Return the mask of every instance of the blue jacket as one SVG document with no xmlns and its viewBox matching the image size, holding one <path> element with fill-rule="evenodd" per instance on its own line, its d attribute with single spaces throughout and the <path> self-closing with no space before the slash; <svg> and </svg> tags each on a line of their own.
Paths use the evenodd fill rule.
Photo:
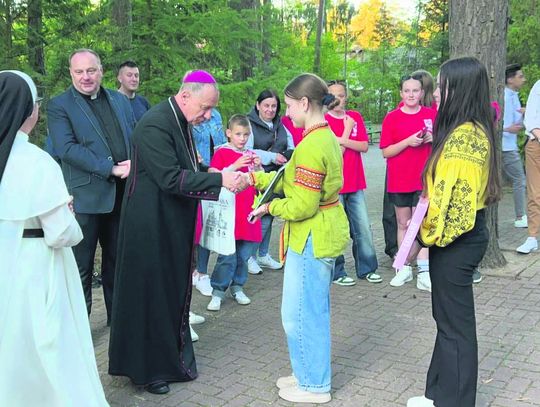
<svg viewBox="0 0 540 407">
<path fill-rule="evenodd" d="M 202 162 L 204 165 L 209 166 L 212 157 L 214 153 L 215 148 L 228 142 L 223 129 L 222 118 L 219 112 L 214 108 L 212 111 L 210 119 L 198 125 L 192 127 L 192 132 L 196 147 L 198 152 L 202 158 Z"/>
<path fill-rule="evenodd" d="M 85 99 L 71 86 L 68 90 L 50 100 L 47 107 L 48 119 L 48 131 L 52 144 L 53 150 L 60 160 L 65 181 L 69 192 L 74 198 L 74 208 L 76 213 L 96 214 L 109 213 L 113 210 L 116 197 L 116 190 L 115 181 L 111 173 L 114 164 L 111 151 L 98 121 Z M 128 100 L 125 96 L 114 90 L 103 89 L 106 96 L 115 113 L 122 131 L 128 156 L 131 157 L 131 146 L 130 139 L 135 123 L 134 115 Z"/>
</svg>

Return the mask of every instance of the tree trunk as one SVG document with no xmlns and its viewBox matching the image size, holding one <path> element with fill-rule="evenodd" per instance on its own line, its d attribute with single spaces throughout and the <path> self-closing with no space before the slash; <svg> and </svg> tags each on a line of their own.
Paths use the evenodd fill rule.
<svg viewBox="0 0 540 407">
<path fill-rule="evenodd" d="M 270 34 L 272 23 L 272 7 L 271 0 L 263 0 L 262 23 L 262 43 L 261 47 L 262 53 L 262 69 L 265 75 L 270 75 L 271 46 L 270 41 Z"/>
<path fill-rule="evenodd" d="M 146 26 L 145 28 L 149 31 L 144 34 L 144 45 L 149 49 L 153 46 L 153 42 L 152 35 L 155 32 L 154 27 L 154 20 L 152 4 L 152 0 L 146 0 L 146 11 L 145 22 Z M 142 61 L 141 67 L 142 73 L 143 71 L 146 78 L 152 78 L 153 76 L 152 58 L 145 56 Z"/>
<path fill-rule="evenodd" d="M 239 59 L 240 65 L 233 73 L 233 77 L 235 81 L 244 81 L 253 76 L 254 71 L 253 70 L 257 63 L 257 58 L 258 44 L 256 40 L 243 40 L 239 46 Z M 239 19 L 243 10 L 255 10 L 259 7 L 260 3 L 258 0 L 231 0 L 229 3 L 232 9 L 236 10 L 239 14 Z M 258 26 L 258 22 L 255 18 L 251 24 L 255 32 L 261 29 Z"/>
<path fill-rule="evenodd" d="M 505 77 L 506 53 L 506 42 L 508 19 L 508 0 L 450 0 L 449 29 L 450 57 L 474 56 L 484 63 L 487 69 L 490 82 L 490 89 L 493 100 L 497 100 L 502 107 L 503 100 Z M 498 205 L 489 206 L 487 213 L 487 224 L 489 231 L 489 244 L 481 266 L 489 268 L 502 267 L 507 263 L 500 249 L 498 242 Z M 498 143 L 497 150 L 500 155 L 500 139 L 496 137 Z"/>
<path fill-rule="evenodd" d="M 12 8 L 13 0 L 0 0 L 4 22 L 2 44 L 3 42 L 3 50 L 1 58 L 2 65 L 7 67 L 11 66 L 11 60 L 13 56 L 13 40 L 12 36 L 13 24 Z"/>
<path fill-rule="evenodd" d="M 129 50 L 131 48 L 132 38 L 132 4 L 131 0 L 111 0 L 111 11 L 112 21 L 115 27 L 115 35 L 113 35 L 112 41 L 113 51 L 118 52 Z"/>
<path fill-rule="evenodd" d="M 320 68 L 321 48 L 322 32 L 325 19 L 325 0 L 319 0 L 318 18 L 317 25 L 317 29 L 315 46 L 314 67 L 314 74 L 320 74 Z"/>
<path fill-rule="evenodd" d="M 28 33 L 27 37 L 28 59 L 30 67 L 36 72 L 40 73 L 41 75 L 45 75 L 44 46 L 42 31 L 42 0 L 29 0 L 27 12 L 28 20 Z"/>
</svg>

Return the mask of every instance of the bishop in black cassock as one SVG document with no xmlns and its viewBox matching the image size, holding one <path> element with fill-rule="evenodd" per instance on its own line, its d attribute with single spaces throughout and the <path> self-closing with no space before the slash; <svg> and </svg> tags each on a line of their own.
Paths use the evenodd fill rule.
<svg viewBox="0 0 540 407">
<path fill-rule="evenodd" d="M 227 174 L 203 172 L 199 167 L 196 151 L 189 130 L 188 120 L 192 123 L 202 122 L 217 103 L 218 96 L 217 87 L 200 70 L 194 77 L 195 82 L 203 80 L 202 91 L 185 80 L 193 77 L 193 73 L 187 75 L 179 94 L 157 105 L 144 115 L 133 133 L 133 162 L 124 197 L 121 218 L 109 354 L 109 374 L 129 377 L 135 385 L 145 385 L 148 391 L 155 393 L 166 393 L 169 389 L 167 383 L 189 381 L 198 377 L 189 326 L 189 309 L 191 296 L 192 254 L 198 203 L 200 199 L 218 199 L 221 185 L 227 186 Z"/>
</svg>

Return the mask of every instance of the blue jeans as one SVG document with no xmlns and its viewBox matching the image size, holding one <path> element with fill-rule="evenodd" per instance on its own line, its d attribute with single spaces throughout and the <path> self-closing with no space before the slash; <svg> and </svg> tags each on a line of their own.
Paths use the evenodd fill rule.
<svg viewBox="0 0 540 407">
<path fill-rule="evenodd" d="M 223 255 L 218 255 L 215 267 L 211 277 L 211 285 L 213 289 L 212 296 L 217 296 L 221 298 L 225 298 L 225 291 L 230 287 L 231 295 L 241 290 L 247 280 L 247 261 L 253 252 L 256 242 L 236 240 L 236 253 L 227 256 Z"/>
<path fill-rule="evenodd" d="M 367 206 L 365 201 L 364 192 L 361 190 L 353 193 L 340 194 L 340 200 L 343 205 L 349 221 L 350 227 L 350 234 L 353 241 L 352 251 L 355 262 L 355 267 L 357 278 L 365 278 L 367 274 L 376 271 L 378 267 L 378 263 L 373 243 L 372 233 L 368 216 Z M 343 254 L 337 258 L 334 273 L 334 280 L 347 275 L 344 268 L 345 260 Z"/>
<path fill-rule="evenodd" d="M 283 327 L 286 335 L 293 374 L 299 382 L 299 388 L 312 392 L 329 392 L 331 385 L 331 347 L 330 324 L 330 289 L 335 258 L 314 258 L 311 234 L 307 241 L 302 254 L 297 253 L 289 248 L 285 265 L 281 313 Z"/>
<path fill-rule="evenodd" d="M 263 257 L 267 255 L 269 251 L 270 239 L 271 239 L 272 225 L 274 217 L 270 215 L 266 215 L 261 218 L 262 240 L 259 245 L 255 245 L 253 252 L 253 256 L 257 257 L 256 256 L 258 249 L 259 257 Z"/>
<path fill-rule="evenodd" d="M 209 250 L 205 248 L 200 245 L 197 245 L 197 271 L 202 274 L 207 274 L 208 270 L 208 265 L 210 254 L 210 250 Z"/>
<path fill-rule="evenodd" d="M 515 212 L 516 218 L 520 218 L 526 214 L 526 179 L 521 158 L 518 151 L 503 151 L 502 153 L 503 173 L 511 180 L 512 184 Z"/>
</svg>

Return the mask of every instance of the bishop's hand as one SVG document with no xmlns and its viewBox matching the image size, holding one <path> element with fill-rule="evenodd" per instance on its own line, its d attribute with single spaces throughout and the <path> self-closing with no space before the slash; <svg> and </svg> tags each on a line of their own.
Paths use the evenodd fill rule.
<svg viewBox="0 0 540 407">
<path fill-rule="evenodd" d="M 240 172 L 222 172 L 222 186 L 226 188 L 233 193 L 237 193 L 242 191 L 248 187 L 249 185 L 246 175 Z"/>
</svg>

